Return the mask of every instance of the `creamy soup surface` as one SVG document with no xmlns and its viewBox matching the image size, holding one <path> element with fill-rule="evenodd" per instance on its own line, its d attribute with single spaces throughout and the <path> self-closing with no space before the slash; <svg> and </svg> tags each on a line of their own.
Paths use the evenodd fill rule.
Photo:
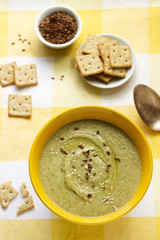
<svg viewBox="0 0 160 240">
<path fill-rule="evenodd" d="M 98 120 L 80 120 L 68 124 L 58 130 L 48 141 L 42 153 L 40 161 L 40 175 L 42 183 L 46 192 L 53 201 L 60 207 L 69 212 L 80 216 L 91 217 L 103 216 L 118 210 L 120 208 L 131 199 L 137 188 L 141 177 L 141 163 L 139 154 L 132 140 L 120 129 L 106 122 Z"/>
</svg>

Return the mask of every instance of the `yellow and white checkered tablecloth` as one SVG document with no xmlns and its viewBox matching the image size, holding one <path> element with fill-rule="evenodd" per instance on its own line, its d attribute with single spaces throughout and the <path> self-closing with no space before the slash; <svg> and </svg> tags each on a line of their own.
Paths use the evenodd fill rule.
<svg viewBox="0 0 160 240">
<path fill-rule="evenodd" d="M 155 90 L 160 93 L 160 0 L 116 0 L 112 1 L 108 0 L 67 0 L 39 0 L 35 1 L 31 0 L 0 0 L 0 64 L 8 63 L 14 60 L 19 64 L 35 63 L 37 67 L 38 80 L 39 82 L 37 86 L 20 89 L 13 85 L 4 88 L 0 87 L 0 184 L 8 180 L 12 180 L 14 188 L 19 189 L 22 180 L 26 182 L 35 204 L 35 209 L 24 214 L 18 217 L 16 215 L 17 207 L 23 202 L 19 195 L 11 202 L 8 208 L 4 210 L 0 207 L 0 240 L 72 240 L 151 240 L 160 239 L 160 132 L 154 132 L 145 126 L 138 114 L 135 108 L 133 98 L 133 90 L 136 84 L 141 83 L 151 86 Z M 95 105 L 108 106 L 125 114 L 136 123 L 140 127 L 147 137 L 152 150 L 154 165 L 152 181 L 146 194 L 137 207 L 125 216 L 115 221 L 108 224 L 97 226 L 86 226 L 74 224 L 66 221 L 58 217 L 49 211 L 41 202 L 34 191 L 29 177 L 28 162 L 30 149 L 34 139 L 41 127 L 51 118 L 66 110 L 65 109 L 82 105 Z M 132 46 L 134 50 L 136 58 L 136 67 L 134 75 L 127 83 L 120 87 L 113 89 L 105 90 L 97 89 L 84 82 L 74 68 L 74 62 L 73 58 L 76 47 L 79 47 L 86 38 L 88 34 L 98 34 L 101 33 L 110 33 L 118 35 L 128 41 Z M 41 10 L 55 4 L 67 5 L 75 9 L 81 17 L 83 26 L 81 34 L 77 41 L 69 48 L 61 50 L 53 50 L 43 45 L 37 38 L 34 31 L 34 22 L 36 17 Z M 8 118 L 8 97 L 9 93 L 31 94 L 33 103 L 33 114 L 31 119 L 13 118 Z M 18 34 L 32 43 L 27 45 L 27 41 L 23 43 L 19 40 Z M 61 75 L 64 75 L 64 81 L 60 80 Z M 25 48 L 25 53 L 21 50 Z M 54 76 L 55 80 L 50 79 Z M 14 45 L 10 44 L 15 41 Z"/>
</svg>

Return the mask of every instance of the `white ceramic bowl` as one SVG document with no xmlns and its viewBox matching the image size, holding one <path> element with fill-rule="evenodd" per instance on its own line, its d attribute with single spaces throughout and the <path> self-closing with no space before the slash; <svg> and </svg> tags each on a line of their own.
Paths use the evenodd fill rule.
<svg viewBox="0 0 160 240">
<path fill-rule="evenodd" d="M 69 7 L 61 5 L 54 5 L 56 6 L 52 6 L 45 9 L 41 12 L 40 13 L 37 17 L 35 23 L 35 32 L 40 41 L 49 47 L 57 49 L 61 49 L 69 46 L 70 45 L 77 39 L 81 32 L 82 27 L 82 23 L 80 18 L 76 11 Z M 39 24 L 41 20 L 55 12 L 60 12 L 58 11 L 68 13 L 70 15 L 76 20 L 78 25 L 78 29 L 74 37 L 68 42 L 61 44 L 53 44 L 45 40 L 42 36 L 39 30 Z"/>
<path fill-rule="evenodd" d="M 130 44 L 125 40 L 119 36 L 113 34 L 109 34 L 104 33 L 100 34 L 97 35 L 101 36 L 106 37 L 112 40 L 117 40 L 119 41 L 119 45 L 128 45 L 130 49 L 131 53 L 132 65 L 132 67 L 127 69 L 125 78 L 117 79 L 119 78 L 113 78 L 109 83 L 105 83 L 105 82 L 99 80 L 95 77 L 94 76 L 84 77 L 80 74 L 80 75 L 84 81 L 93 86 L 98 88 L 105 89 L 109 89 L 113 88 L 118 87 L 127 82 L 132 76 L 135 69 L 135 59 L 134 52 Z M 83 42 L 83 44 L 79 47 L 82 48 L 84 47 L 85 42 Z"/>
</svg>

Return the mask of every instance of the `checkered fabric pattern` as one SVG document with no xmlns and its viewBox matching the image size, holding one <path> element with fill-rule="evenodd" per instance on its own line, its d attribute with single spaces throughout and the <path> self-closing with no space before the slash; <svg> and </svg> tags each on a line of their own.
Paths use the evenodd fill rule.
<svg viewBox="0 0 160 240">
<path fill-rule="evenodd" d="M 35 204 L 35 209 L 17 217 L 16 212 L 17 206 L 21 205 L 23 199 L 19 196 L 14 199 L 6 210 L 0 209 L 0 240 L 28 240 L 32 239 L 37 240 L 131 240 L 150 240 L 160 239 L 160 134 L 149 129 L 141 120 L 135 108 L 133 98 L 133 90 L 136 84 L 142 83 L 150 86 L 160 94 L 160 31 L 159 27 L 160 21 L 160 0 L 113 0 L 94 0 L 90 1 L 60 0 L 0 0 L 0 64 L 16 61 L 19 65 L 33 63 L 37 65 L 38 85 L 19 89 L 14 85 L 6 87 L 0 87 L 0 183 L 11 179 L 15 188 L 19 189 L 21 182 L 25 181 L 32 196 Z M 49 120 L 70 107 L 89 105 L 106 106 L 125 114 L 139 126 L 147 137 L 152 150 L 154 164 L 152 181 L 146 194 L 136 208 L 122 218 L 108 224 L 96 226 L 86 226 L 70 223 L 56 216 L 44 206 L 34 191 L 29 177 L 28 162 L 30 149 L 34 139 L 40 129 Z M 123 86 L 113 89 L 103 90 L 90 86 L 82 80 L 74 67 L 74 58 L 75 49 L 80 46 L 89 34 L 98 34 L 101 33 L 110 33 L 118 35 L 130 43 L 134 50 L 136 58 L 136 67 L 133 77 Z M 36 36 L 34 30 L 35 18 L 42 9 L 55 4 L 66 5 L 75 9 L 81 17 L 83 25 L 81 35 L 73 45 L 63 50 L 53 50 L 43 45 Z M 33 112 L 31 119 L 13 118 L 8 118 L 8 94 L 32 94 Z M 19 41 L 20 36 L 28 41 Z M 63 81 L 59 78 L 64 75 Z M 50 78 L 54 76 L 55 80 Z"/>
</svg>

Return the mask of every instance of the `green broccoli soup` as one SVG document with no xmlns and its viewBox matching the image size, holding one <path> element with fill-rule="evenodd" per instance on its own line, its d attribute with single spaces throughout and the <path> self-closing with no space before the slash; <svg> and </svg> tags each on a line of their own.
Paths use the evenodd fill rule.
<svg viewBox="0 0 160 240">
<path fill-rule="evenodd" d="M 94 217 L 106 215 L 118 210 L 120 208 L 131 199 L 137 188 L 140 180 L 141 172 L 141 163 L 138 151 L 131 139 L 121 130 L 112 124 L 98 120 L 81 120 L 72 122 L 59 129 L 49 140 L 45 146 L 40 159 L 40 173 L 41 181 L 46 192 L 49 196 L 58 206 L 67 211 L 76 215 L 88 217 Z"/>
</svg>

